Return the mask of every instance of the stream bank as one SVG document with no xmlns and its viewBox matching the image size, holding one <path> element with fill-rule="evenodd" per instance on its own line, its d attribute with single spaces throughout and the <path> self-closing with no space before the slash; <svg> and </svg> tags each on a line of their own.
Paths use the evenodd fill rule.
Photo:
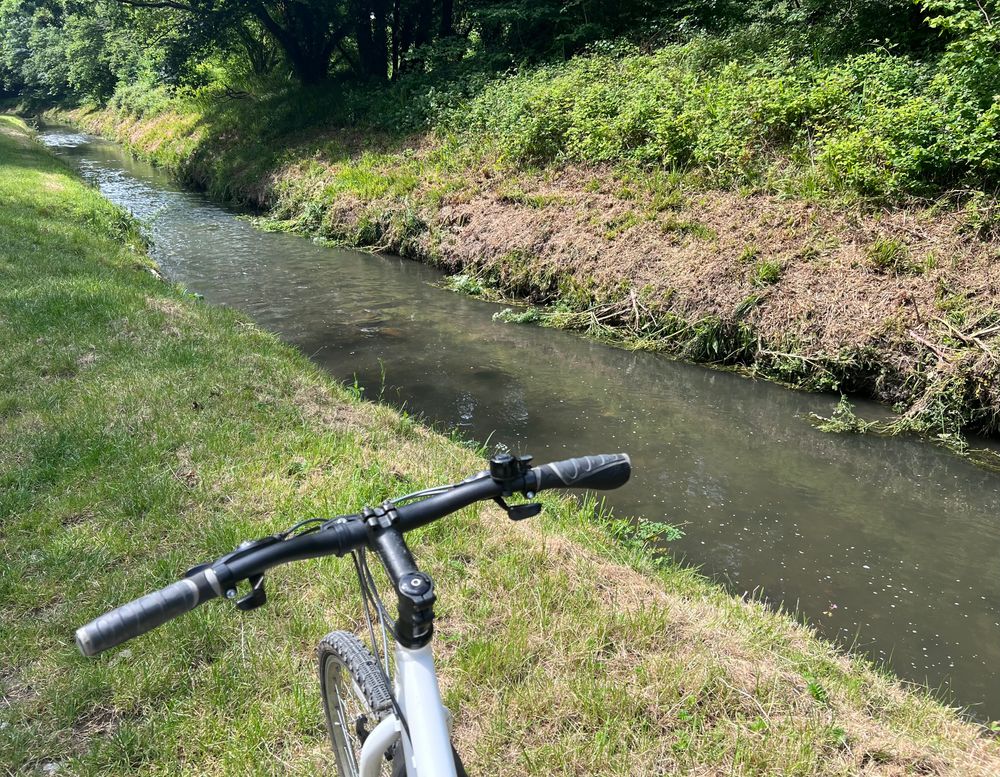
<svg viewBox="0 0 1000 777">
<path fill-rule="evenodd" d="M 995 433 L 1000 415 L 1000 362 L 994 349 L 1000 331 L 998 241 L 988 211 L 936 203 L 893 208 L 865 208 L 820 197 L 808 199 L 700 188 L 688 176 L 663 170 L 572 165 L 536 170 L 520 168 L 433 134 L 401 139 L 331 127 L 283 137 L 253 137 L 235 120 L 249 109 L 237 106 L 215 111 L 178 101 L 162 112 L 140 117 L 109 109 L 62 111 L 52 115 L 115 140 L 213 197 L 262 212 L 264 226 L 323 238 L 343 245 L 396 252 L 457 274 L 464 290 L 490 290 L 539 305 L 509 318 L 577 329 L 634 349 L 656 350 L 691 361 L 726 365 L 791 386 L 873 398 L 894 408 L 900 416 L 880 428 L 888 433 L 917 432 L 955 443 L 962 432 Z"/>
</svg>

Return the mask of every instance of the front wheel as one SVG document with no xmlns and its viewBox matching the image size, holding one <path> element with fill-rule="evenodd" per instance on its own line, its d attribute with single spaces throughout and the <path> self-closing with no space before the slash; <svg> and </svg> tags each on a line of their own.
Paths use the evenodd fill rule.
<svg viewBox="0 0 1000 777">
<path fill-rule="evenodd" d="M 329 633 L 319 644 L 318 651 L 320 684 L 327 726 L 336 759 L 338 774 L 342 777 L 358 777 L 360 770 L 360 752 L 365 739 L 374 728 L 392 709 L 392 702 L 381 671 L 374 657 L 355 635 L 341 631 Z M 379 774 L 389 777 L 394 773 L 392 761 L 384 758 Z"/>
<path fill-rule="evenodd" d="M 339 775 L 343 777 L 358 777 L 360 770 L 360 752 L 366 737 L 381 720 L 392 711 L 392 702 L 382 671 L 373 655 L 355 635 L 340 630 L 329 634 L 320 642 L 318 650 L 320 685 L 328 731 L 334 751 Z M 405 777 L 406 772 L 401 750 L 397 744 L 382 762 L 379 774 L 388 777 Z M 457 777 L 468 777 L 460 758 L 453 748 Z"/>
</svg>

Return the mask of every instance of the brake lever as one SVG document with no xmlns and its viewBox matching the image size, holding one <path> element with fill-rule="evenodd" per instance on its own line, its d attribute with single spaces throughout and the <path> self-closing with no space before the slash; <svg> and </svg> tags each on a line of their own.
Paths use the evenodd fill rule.
<svg viewBox="0 0 1000 777">
<path fill-rule="evenodd" d="M 243 542 L 233 551 L 222 556 L 214 562 L 198 564 L 190 568 L 184 573 L 183 577 L 188 578 L 217 565 L 224 564 L 253 550 L 283 541 L 285 537 L 280 534 L 274 534 L 265 537 Z M 230 599 L 235 599 L 235 606 L 242 611 L 249 611 L 257 608 L 265 604 L 267 600 L 266 590 L 264 584 L 264 574 L 260 573 L 246 578 L 250 585 L 250 592 L 236 600 L 237 590 L 234 582 L 233 586 L 225 591 L 225 598 Z"/>
<path fill-rule="evenodd" d="M 262 573 L 247 578 L 251 586 L 250 592 L 235 601 L 235 606 L 242 611 L 249 611 L 257 608 L 263 605 L 267 602 L 267 597 L 264 582 L 264 574 Z"/>
<path fill-rule="evenodd" d="M 538 515 L 542 509 L 542 504 L 538 503 L 528 503 L 516 505 L 508 505 L 502 497 L 495 497 L 494 500 L 507 514 L 511 521 L 520 521 Z"/>
</svg>

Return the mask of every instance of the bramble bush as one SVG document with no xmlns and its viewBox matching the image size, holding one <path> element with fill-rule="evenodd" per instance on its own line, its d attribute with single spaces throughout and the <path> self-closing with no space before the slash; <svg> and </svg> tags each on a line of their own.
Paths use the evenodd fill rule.
<svg viewBox="0 0 1000 777">
<path fill-rule="evenodd" d="M 790 162 L 802 176 L 819 177 L 825 188 L 887 198 L 938 191 L 954 186 L 995 187 L 1000 179 L 1000 101 L 985 98 L 983 70 L 947 57 L 931 63 L 882 49 L 825 64 L 784 51 L 762 55 L 720 50 L 719 40 L 704 39 L 647 53 L 621 57 L 596 55 L 517 74 L 494 82 L 446 118 L 450 127 L 491 143 L 500 158 L 516 164 L 628 161 L 702 170 L 716 185 L 761 185 L 785 175 Z M 991 59 L 983 64 L 987 70 L 996 66 Z"/>
</svg>

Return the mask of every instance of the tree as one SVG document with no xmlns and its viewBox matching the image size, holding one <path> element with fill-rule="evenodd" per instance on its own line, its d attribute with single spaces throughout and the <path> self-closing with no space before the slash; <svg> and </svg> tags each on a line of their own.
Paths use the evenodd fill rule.
<svg viewBox="0 0 1000 777">
<path fill-rule="evenodd" d="M 6 89 L 31 97 L 51 99 L 61 97 L 68 92 L 69 68 L 62 33 L 62 27 L 66 12 L 65 4 L 59 0 L 5 0 L 0 6 L 0 62 Z"/>
<path fill-rule="evenodd" d="M 104 102 L 112 95 L 118 79 L 113 69 L 107 39 L 112 30 L 112 24 L 108 18 L 100 14 L 88 15 L 72 15 L 64 25 L 65 48 L 68 67 L 67 77 L 68 84 L 74 93 L 90 98 L 98 102 Z"/>
<path fill-rule="evenodd" d="M 327 76 L 332 55 L 352 27 L 345 3 L 328 0 L 116 0 L 123 5 L 138 8 L 179 11 L 209 20 L 220 28 L 243 24 L 248 17 L 253 18 L 279 46 L 298 79 L 305 85 L 316 84 Z"/>
</svg>

